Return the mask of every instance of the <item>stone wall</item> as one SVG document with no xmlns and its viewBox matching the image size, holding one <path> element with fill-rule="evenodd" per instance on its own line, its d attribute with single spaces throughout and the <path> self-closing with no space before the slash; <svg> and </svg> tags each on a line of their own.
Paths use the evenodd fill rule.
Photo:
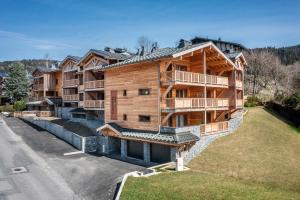
<svg viewBox="0 0 300 200">
<path fill-rule="evenodd" d="M 204 136 L 201 136 L 199 141 L 187 151 L 186 152 L 182 152 L 181 155 L 184 159 L 184 164 L 188 164 L 192 159 L 198 155 L 205 149 L 209 146 L 208 145 L 218 138 L 229 134 L 233 132 L 239 127 L 243 120 L 243 112 L 242 110 L 236 112 L 234 118 L 230 119 L 229 122 L 229 131 L 223 132 L 216 134 Z M 191 132 L 196 135 L 199 136 L 200 131 L 199 130 L 198 134 L 195 132 Z M 176 154 L 176 157 L 180 156 Z"/>
</svg>

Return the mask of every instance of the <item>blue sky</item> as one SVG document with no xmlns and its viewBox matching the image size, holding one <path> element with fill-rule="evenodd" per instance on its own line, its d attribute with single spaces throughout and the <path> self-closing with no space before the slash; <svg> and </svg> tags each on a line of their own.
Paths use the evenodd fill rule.
<svg viewBox="0 0 300 200">
<path fill-rule="evenodd" d="M 79 0 L 0 0 L 0 61 L 28 58 L 42 58 L 48 53 L 52 59 L 63 59 L 67 54 L 81 56 L 91 48 L 102 49 L 106 46 L 117 47 L 126 47 L 135 52 L 138 37 L 146 36 L 153 40 L 158 41 L 161 47 L 172 46 L 181 38 L 190 39 L 196 35 L 212 38 L 220 37 L 225 40 L 239 42 L 250 48 L 256 47 L 271 46 L 279 47 L 300 44 L 300 0 L 274 0 L 270 1 L 256 0 L 247 1 L 239 0 L 213 0 L 205 1 L 173 0 L 168 1 L 164 0 L 158 1 L 133 0 L 111 1 L 91 0 L 87 1 Z"/>
</svg>

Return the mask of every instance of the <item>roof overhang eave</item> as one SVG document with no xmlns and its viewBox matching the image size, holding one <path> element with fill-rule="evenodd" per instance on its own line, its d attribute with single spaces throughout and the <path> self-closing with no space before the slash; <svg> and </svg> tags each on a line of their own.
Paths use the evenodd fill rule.
<svg viewBox="0 0 300 200">
<path fill-rule="evenodd" d="M 215 45 L 214 44 L 214 43 L 210 41 L 210 42 L 205 43 L 196 47 L 189 49 L 186 50 L 172 55 L 173 58 L 176 58 L 192 52 L 205 48 L 211 46 L 221 55 L 225 58 L 227 62 L 231 64 L 234 67 L 232 68 L 237 68 L 237 67 L 222 51 Z"/>
</svg>

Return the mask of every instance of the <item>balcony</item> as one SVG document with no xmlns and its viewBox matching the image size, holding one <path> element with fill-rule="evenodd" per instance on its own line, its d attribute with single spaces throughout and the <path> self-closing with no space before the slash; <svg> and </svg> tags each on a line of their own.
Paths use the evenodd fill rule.
<svg viewBox="0 0 300 200">
<path fill-rule="evenodd" d="M 68 80 L 64 80 L 63 82 L 63 86 L 66 87 L 77 87 L 78 83 L 79 85 L 79 80 L 77 79 L 72 79 Z"/>
<path fill-rule="evenodd" d="M 88 81 L 84 83 L 85 90 L 86 89 L 91 90 L 95 90 L 104 88 L 104 80 L 97 80 L 95 81 Z"/>
<path fill-rule="evenodd" d="M 63 95 L 63 100 L 66 101 L 78 101 L 79 99 L 79 98 L 78 94 L 75 94 L 71 95 Z"/>
<path fill-rule="evenodd" d="M 208 110 L 217 110 L 228 109 L 229 103 L 229 99 L 213 98 L 168 98 L 165 101 L 165 105 L 162 107 L 165 109 L 170 109 L 174 110 L 175 109 L 180 111 L 184 110 L 188 110 L 192 111 L 193 110 L 197 111 L 198 110 L 202 110 L 206 108 Z"/>
<path fill-rule="evenodd" d="M 206 75 L 198 73 L 188 72 L 176 70 L 174 71 L 168 71 L 163 73 L 162 76 L 162 80 L 164 83 L 168 83 L 173 82 L 176 84 L 198 85 L 204 86 L 205 85 L 209 87 L 220 87 L 227 88 L 229 83 L 228 81 L 228 77 L 210 75 Z"/>
<path fill-rule="evenodd" d="M 241 89 L 242 91 L 243 85 L 242 81 L 238 80 L 236 80 L 235 85 L 237 89 Z"/>
<path fill-rule="evenodd" d="M 228 121 L 222 121 L 224 122 L 219 122 L 206 124 L 200 125 L 200 133 L 203 135 L 208 135 L 217 133 L 222 132 L 228 131 Z"/>
<path fill-rule="evenodd" d="M 79 92 L 83 92 L 84 90 L 84 85 L 79 85 L 78 90 L 79 88 Z"/>
<path fill-rule="evenodd" d="M 36 116 L 41 117 L 49 117 L 54 116 L 55 112 L 53 111 L 38 111 L 36 114 Z"/>
<path fill-rule="evenodd" d="M 44 90 L 43 84 L 34 84 L 33 86 L 33 90 Z"/>
<path fill-rule="evenodd" d="M 236 99 L 236 107 L 243 107 L 243 99 Z"/>
<path fill-rule="evenodd" d="M 38 97 L 29 97 L 28 100 L 30 102 L 39 101 L 43 101 L 44 99 L 44 97 L 42 96 Z"/>
<path fill-rule="evenodd" d="M 104 109 L 104 100 L 84 100 L 84 108 L 93 109 L 97 109 L 99 110 Z"/>
<path fill-rule="evenodd" d="M 79 107 L 84 107 L 84 101 L 79 101 Z"/>
</svg>

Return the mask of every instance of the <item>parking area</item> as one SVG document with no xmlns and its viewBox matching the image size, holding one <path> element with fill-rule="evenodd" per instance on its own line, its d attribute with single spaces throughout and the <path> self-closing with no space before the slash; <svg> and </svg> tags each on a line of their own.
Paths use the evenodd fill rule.
<svg viewBox="0 0 300 200">
<path fill-rule="evenodd" d="M 26 144 L 46 161 L 48 165 L 62 176 L 74 192 L 83 199 L 113 199 L 113 198 L 117 184 L 121 179 L 124 174 L 133 171 L 146 171 L 148 170 L 144 167 L 114 159 L 99 155 L 92 155 L 81 153 L 76 149 L 67 143 L 57 138 L 50 133 L 40 128 L 25 122 L 17 118 L 3 118 L 12 131 L 19 135 Z"/>
</svg>

